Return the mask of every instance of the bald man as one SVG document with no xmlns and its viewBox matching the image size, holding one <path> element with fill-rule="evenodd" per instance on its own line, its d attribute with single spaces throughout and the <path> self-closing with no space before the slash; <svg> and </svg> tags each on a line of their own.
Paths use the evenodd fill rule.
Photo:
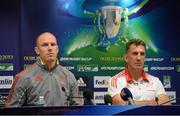
<svg viewBox="0 0 180 116">
<path fill-rule="evenodd" d="M 52 33 L 48 32 L 44 32 L 37 37 L 36 41 L 36 45 L 34 49 L 38 57 L 37 61 L 26 69 L 16 75 L 16 76 L 11 89 L 8 96 L 5 106 L 10 107 L 32 106 L 37 105 L 39 101 L 39 98 L 43 98 L 45 103 L 45 106 L 63 106 L 76 105 L 80 105 L 81 103 L 79 99 L 78 99 L 74 97 L 79 97 L 79 91 L 78 87 L 77 82 L 73 74 L 65 68 L 60 65 L 58 60 L 57 57 L 59 49 L 56 38 Z"/>
</svg>

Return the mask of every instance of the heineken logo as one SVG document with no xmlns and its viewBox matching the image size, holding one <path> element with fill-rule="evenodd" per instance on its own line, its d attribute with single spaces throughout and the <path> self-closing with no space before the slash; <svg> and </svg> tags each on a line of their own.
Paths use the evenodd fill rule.
<svg viewBox="0 0 180 116">
<path fill-rule="evenodd" d="M 0 71 L 13 71 L 14 69 L 13 64 L 11 63 L 0 63 Z"/>
</svg>

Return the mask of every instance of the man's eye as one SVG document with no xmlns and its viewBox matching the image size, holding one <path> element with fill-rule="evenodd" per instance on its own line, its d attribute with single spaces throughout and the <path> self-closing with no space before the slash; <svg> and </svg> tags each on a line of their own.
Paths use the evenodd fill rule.
<svg viewBox="0 0 180 116">
<path fill-rule="evenodd" d="M 54 43 L 52 44 L 50 45 L 52 46 L 56 46 L 56 44 Z"/>
<path fill-rule="evenodd" d="M 141 53 L 141 56 L 144 56 L 145 54 L 146 53 Z"/>
<path fill-rule="evenodd" d="M 44 46 L 44 47 L 49 45 L 45 43 L 41 45 Z"/>
<path fill-rule="evenodd" d="M 137 52 L 133 52 L 133 55 L 137 55 L 138 53 Z"/>
</svg>

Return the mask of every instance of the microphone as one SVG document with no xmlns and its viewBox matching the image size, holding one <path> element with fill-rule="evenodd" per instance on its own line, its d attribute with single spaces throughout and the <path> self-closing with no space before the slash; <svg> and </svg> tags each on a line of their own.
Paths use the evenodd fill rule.
<svg viewBox="0 0 180 116">
<path fill-rule="evenodd" d="M 121 91 L 120 96 L 124 101 L 128 101 L 128 104 L 131 105 L 135 105 L 135 103 L 134 103 L 132 94 L 128 88 L 123 88 Z"/>
<path fill-rule="evenodd" d="M 112 98 L 109 94 L 105 94 L 104 97 L 104 101 L 105 105 L 112 105 Z"/>
<path fill-rule="evenodd" d="M 65 87 L 63 87 L 61 88 L 63 92 L 64 92 L 67 97 L 67 106 L 71 105 L 70 104 L 70 95 L 67 95 L 67 93 Z"/>
<path fill-rule="evenodd" d="M 83 99 L 83 97 L 73 97 L 75 96 L 71 97 L 70 95 L 72 94 L 68 95 L 65 88 L 66 87 L 63 87 L 61 88 L 63 92 L 64 92 L 67 97 L 67 103 L 68 101 L 67 105 L 69 106 L 70 105 L 78 105 L 78 103 L 77 103 L 73 100 L 71 99 L 76 98 Z"/>
<path fill-rule="evenodd" d="M 67 97 L 67 100 L 69 100 L 69 96 L 67 95 L 66 90 L 63 86 L 62 88 L 61 88 L 63 92 L 64 92 Z"/>
<path fill-rule="evenodd" d="M 159 101 L 158 97 L 155 97 L 155 101 L 157 104 L 158 105 L 159 105 L 158 101 Z"/>
<path fill-rule="evenodd" d="M 94 101 L 92 94 L 92 92 L 88 90 L 87 90 L 83 92 L 84 101 L 84 105 L 96 105 L 96 103 Z"/>
</svg>

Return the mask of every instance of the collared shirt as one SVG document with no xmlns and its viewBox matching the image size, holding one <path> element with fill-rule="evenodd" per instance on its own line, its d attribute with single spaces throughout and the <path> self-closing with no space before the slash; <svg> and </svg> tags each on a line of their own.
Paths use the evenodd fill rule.
<svg viewBox="0 0 180 116">
<path fill-rule="evenodd" d="M 133 99 L 138 101 L 145 100 L 155 100 L 155 97 L 160 94 L 166 94 L 162 84 L 160 80 L 156 77 L 149 74 L 143 71 L 142 70 L 141 79 L 137 81 L 133 80 L 128 71 L 127 66 L 123 71 L 117 74 L 111 78 L 109 79 L 108 88 L 108 92 L 111 96 L 112 97 L 116 95 L 116 94 L 120 94 L 121 90 L 126 87 L 127 88 L 131 91 L 133 98 Z"/>
</svg>

